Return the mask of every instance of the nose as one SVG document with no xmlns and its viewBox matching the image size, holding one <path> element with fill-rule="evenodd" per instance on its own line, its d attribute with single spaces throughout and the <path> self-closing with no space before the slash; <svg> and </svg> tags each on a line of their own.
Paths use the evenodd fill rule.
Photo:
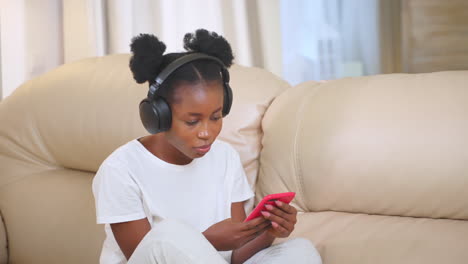
<svg viewBox="0 0 468 264">
<path fill-rule="evenodd" d="M 207 130 L 204 129 L 204 130 L 199 131 L 198 136 L 200 139 L 204 139 L 205 140 L 209 138 L 209 134 Z"/>
<path fill-rule="evenodd" d="M 203 123 L 198 132 L 198 137 L 203 140 L 208 140 L 210 136 L 211 133 L 209 131 L 209 127 L 207 123 Z"/>
</svg>

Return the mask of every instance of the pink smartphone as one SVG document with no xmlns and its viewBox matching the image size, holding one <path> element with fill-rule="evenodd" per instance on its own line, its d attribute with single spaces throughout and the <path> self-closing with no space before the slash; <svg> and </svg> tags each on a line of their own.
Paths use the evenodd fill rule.
<svg viewBox="0 0 468 264">
<path fill-rule="evenodd" d="M 265 205 L 268 204 L 275 206 L 277 206 L 275 203 L 276 200 L 280 200 L 280 201 L 288 204 L 292 201 L 295 196 L 295 192 L 286 192 L 284 193 L 283 193 L 272 194 L 265 196 L 255 208 L 244 221 L 245 222 L 246 222 L 261 216 L 261 211 L 266 211 Z"/>
</svg>

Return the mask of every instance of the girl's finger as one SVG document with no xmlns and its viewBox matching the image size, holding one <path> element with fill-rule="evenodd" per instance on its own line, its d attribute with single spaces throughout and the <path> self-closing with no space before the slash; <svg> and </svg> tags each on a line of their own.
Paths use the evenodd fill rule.
<svg viewBox="0 0 468 264">
<path fill-rule="evenodd" d="M 289 214 L 284 211 L 281 209 L 272 205 L 267 204 L 266 206 L 265 204 L 265 208 L 271 213 L 282 218 L 289 218 Z"/>
<path fill-rule="evenodd" d="M 255 232 L 254 234 L 252 234 L 245 238 L 245 239 L 242 244 L 245 244 L 256 238 L 258 236 Z"/>
<path fill-rule="evenodd" d="M 265 205 L 266 209 L 271 213 L 284 219 L 285 219 L 293 224 L 297 223 L 296 222 L 296 214 L 291 214 L 287 213 L 281 209 L 278 208 L 271 205 Z"/>
<path fill-rule="evenodd" d="M 275 201 L 275 202 L 278 207 L 285 212 L 289 214 L 297 214 L 297 209 L 292 206 L 286 203 L 284 203 L 278 200 Z"/>
<path fill-rule="evenodd" d="M 246 241 L 250 241 L 250 240 L 254 239 L 265 232 L 266 231 L 271 227 L 271 225 L 269 222 L 267 225 L 262 227 L 263 228 L 260 228 L 251 234 L 247 235 L 246 240 Z"/>
<path fill-rule="evenodd" d="M 244 225 L 243 226 L 242 229 L 244 231 L 252 230 L 250 229 L 255 229 L 256 227 L 257 226 L 267 221 L 266 220 L 266 219 L 262 217 L 259 217 L 242 224 Z"/>
<path fill-rule="evenodd" d="M 243 234 L 247 236 L 249 236 L 256 233 L 261 232 L 262 232 L 266 229 L 270 227 L 270 221 L 264 220 L 266 221 L 262 223 L 254 228 L 250 229 L 246 231 L 242 231 L 244 232 Z"/>
<path fill-rule="evenodd" d="M 286 229 L 282 226 L 275 222 L 272 222 L 272 227 L 278 232 L 284 236 L 287 236 L 290 232 L 290 231 Z"/>
<path fill-rule="evenodd" d="M 278 224 L 284 228 L 290 231 L 292 231 L 294 227 L 294 224 L 288 219 L 283 218 L 271 213 L 266 211 L 262 211 L 261 213 L 263 214 L 265 218 L 269 220 Z"/>
</svg>

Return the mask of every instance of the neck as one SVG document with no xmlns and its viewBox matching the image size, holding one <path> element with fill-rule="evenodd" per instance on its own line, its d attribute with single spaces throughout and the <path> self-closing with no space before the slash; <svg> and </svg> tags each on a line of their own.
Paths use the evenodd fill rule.
<svg viewBox="0 0 468 264">
<path fill-rule="evenodd" d="M 166 162 L 177 165 L 184 165 L 189 164 L 193 160 L 182 153 L 178 149 L 168 142 L 166 138 L 163 133 L 157 133 L 159 134 L 150 135 L 139 139 L 142 145 L 151 153 L 160 159 Z"/>
</svg>

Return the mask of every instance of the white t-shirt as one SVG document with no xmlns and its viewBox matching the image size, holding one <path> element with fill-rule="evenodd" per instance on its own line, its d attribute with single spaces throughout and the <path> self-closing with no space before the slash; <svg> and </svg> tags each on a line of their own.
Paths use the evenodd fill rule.
<svg viewBox="0 0 468 264">
<path fill-rule="evenodd" d="M 105 224 L 106 238 L 102 249 L 100 263 L 105 264 L 126 263 L 126 259 L 119 247 L 108 224 L 131 221 L 146 218 L 151 225 L 163 219 L 176 219 L 191 225 L 201 232 L 216 223 L 231 217 L 231 203 L 248 200 L 254 195 L 248 183 L 238 153 L 227 143 L 217 140 L 212 145 L 211 150 L 202 157 L 195 159 L 187 165 L 176 165 L 168 163 L 160 159 L 147 150 L 138 140 L 134 139 L 116 150 L 102 163 L 93 181 L 93 190 L 96 206 L 97 224 Z"/>
</svg>

